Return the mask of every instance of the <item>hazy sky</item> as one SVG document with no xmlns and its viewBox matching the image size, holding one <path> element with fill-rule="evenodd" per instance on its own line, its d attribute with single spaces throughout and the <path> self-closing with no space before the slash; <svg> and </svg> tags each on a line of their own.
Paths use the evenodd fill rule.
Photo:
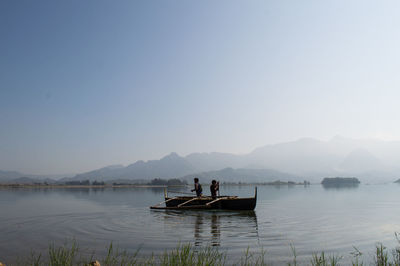
<svg viewBox="0 0 400 266">
<path fill-rule="evenodd" d="M 193 152 L 218 152 L 247 153 L 258 146 L 305 137 L 328 139 L 336 135 L 358 138 L 400 139 L 400 1 L 219 1 L 102 1 L 98 0 L 54 1 L 25 1 L 3 0 L 0 4 L 0 169 L 22 171 L 28 173 L 66 173 L 86 171 L 112 164 L 128 164 L 140 159 L 157 159 L 173 151 L 183 155 Z"/>
</svg>

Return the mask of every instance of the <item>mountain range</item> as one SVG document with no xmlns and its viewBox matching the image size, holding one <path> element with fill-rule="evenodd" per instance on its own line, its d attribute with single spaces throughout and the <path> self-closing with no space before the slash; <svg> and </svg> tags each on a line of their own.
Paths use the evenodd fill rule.
<svg viewBox="0 0 400 266">
<path fill-rule="evenodd" d="M 400 176 L 400 141 L 364 140 L 351 139 L 337 136 L 328 141 L 323 141 L 311 138 L 303 138 L 295 141 L 263 146 L 247 154 L 239 155 L 215 152 L 211 153 L 193 153 L 186 156 L 180 156 L 174 152 L 158 160 L 138 161 L 127 166 L 117 165 L 109 166 L 61 179 L 61 181 L 86 180 L 108 181 L 117 179 L 134 180 L 140 179 L 145 180 L 156 178 L 168 179 L 173 178 L 190 179 L 195 176 L 203 177 L 208 179 L 214 177 L 227 182 L 268 182 L 274 179 L 301 181 L 305 180 L 320 181 L 323 177 L 342 176 L 358 177 L 361 181 L 374 182 L 381 182 L 395 180 Z M 0 181 L 6 181 L 21 177 L 39 177 L 30 175 L 26 175 L 13 171 L 0 171 Z"/>
</svg>

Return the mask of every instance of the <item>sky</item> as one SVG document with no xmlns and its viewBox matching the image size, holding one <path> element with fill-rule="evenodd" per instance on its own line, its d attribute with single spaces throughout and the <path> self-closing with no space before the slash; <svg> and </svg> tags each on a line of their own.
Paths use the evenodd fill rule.
<svg viewBox="0 0 400 266">
<path fill-rule="evenodd" d="M 139 160 L 158 159 L 172 152 L 185 155 L 195 152 L 222 152 L 245 154 L 260 146 L 308 137 L 327 140 L 336 135 L 354 138 L 400 139 L 400 39 L 400 1 L 294 1 L 222 1 L 155 1 L 108 1 L 98 0 L 44 1 L 2 0 L 0 4 L 0 170 L 14 170 L 32 174 L 55 174 L 78 173 L 114 164 L 126 165 Z"/>
</svg>

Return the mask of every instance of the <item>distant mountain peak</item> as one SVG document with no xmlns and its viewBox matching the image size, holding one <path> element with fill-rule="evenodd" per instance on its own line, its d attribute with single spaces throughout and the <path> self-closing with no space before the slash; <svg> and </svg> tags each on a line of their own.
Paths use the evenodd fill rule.
<svg viewBox="0 0 400 266">
<path fill-rule="evenodd" d="M 183 158 L 176 153 L 176 152 L 171 152 L 171 153 L 162 158 L 161 160 L 170 159 L 179 159 Z"/>
<path fill-rule="evenodd" d="M 180 157 L 176 152 L 172 152 L 168 155 L 166 156 L 173 157 Z"/>
</svg>

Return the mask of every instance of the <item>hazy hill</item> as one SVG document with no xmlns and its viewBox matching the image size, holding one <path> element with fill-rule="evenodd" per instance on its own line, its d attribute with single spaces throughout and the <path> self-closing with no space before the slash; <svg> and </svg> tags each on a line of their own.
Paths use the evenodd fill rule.
<svg viewBox="0 0 400 266">
<path fill-rule="evenodd" d="M 227 177 L 231 175 L 233 179 L 242 178 L 244 182 L 251 178 L 255 180 L 261 177 L 253 174 L 261 169 L 278 173 L 303 177 L 307 180 L 318 181 L 327 176 L 355 176 L 365 182 L 384 182 L 398 179 L 400 175 L 400 142 L 396 141 L 366 140 L 356 140 L 337 136 L 328 141 L 322 141 L 310 138 L 305 138 L 290 142 L 267 145 L 256 149 L 248 154 L 238 155 L 223 153 L 193 153 L 183 157 L 174 152 L 158 160 L 138 161 L 125 167 L 121 165 L 110 166 L 79 174 L 71 178 L 66 178 L 62 180 L 92 180 L 105 181 L 118 179 L 129 180 L 147 180 L 155 178 L 176 178 L 201 173 L 216 171 L 214 175 L 220 174 Z M 9 180 L 23 176 L 30 177 L 37 177 L 10 171 L 0 171 L 0 181 Z M 254 173 L 239 174 L 240 169 L 254 169 Z M 237 170 L 230 172 L 225 168 L 232 168 Z"/>
<path fill-rule="evenodd" d="M 162 178 L 173 178 L 187 174 L 195 171 L 195 167 L 189 162 L 184 158 L 175 153 L 172 153 L 159 160 L 154 160 L 146 162 L 140 161 L 130 165 L 126 167 L 125 172 L 126 175 L 131 175 L 132 178 L 153 178 L 157 177 Z"/>
<path fill-rule="evenodd" d="M 206 171 L 219 170 L 227 167 L 238 168 L 245 167 L 247 164 L 245 156 L 236 155 L 227 153 L 220 153 L 214 152 L 212 153 L 192 153 L 185 157 L 185 158 L 190 164 L 194 166 L 197 171 Z"/>
<path fill-rule="evenodd" d="M 29 184 L 40 183 L 55 184 L 57 181 L 53 179 L 48 178 L 42 179 L 38 178 L 26 177 L 20 177 L 11 180 L 7 182 L 9 183 L 16 184 Z"/>
<path fill-rule="evenodd" d="M 182 179 L 188 181 L 188 183 L 193 182 L 193 177 L 198 177 L 201 181 L 201 183 L 211 183 L 211 180 L 215 179 L 222 182 L 259 182 L 259 183 L 268 182 L 279 180 L 284 181 L 290 181 L 301 182 L 305 180 L 300 177 L 285 173 L 269 169 L 240 169 L 226 168 L 221 170 L 204 172 L 193 174 L 187 175 L 181 178 Z"/>
<path fill-rule="evenodd" d="M 325 173 L 330 174 L 335 172 L 335 166 L 341 162 L 342 158 L 341 154 L 334 150 L 325 142 L 309 138 L 305 138 L 292 142 L 282 143 L 274 145 L 268 145 L 255 150 L 246 157 L 248 161 L 264 167 L 299 175 L 314 175 L 314 173 Z"/>
<path fill-rule="evenodd" d="M 124 167 L 121 165 L 113 165 L 105 167 L 99 169 L 77 175 L 71 178 L 64 178 L 59 181 L 61 182 L 77 180 L 88 180 L 88 179 L 93 181 L 96 180 L 107 180 L 113 177 L 117 178 Z"/>
<path fill-rule="evenodd" d="M 121 166 L 111 166 L 76 175 L 75 177 L 63 179 L 63 181 L 84 180 L 88 180 L 92 181 L 96 180 L 100 181 L 104 181 L 120 179 L 142 179 L 165 178 L 174 178 L 195 172 L 195 169 L 185 158 L 181 157 L 175 153 L 172 153 L 159 160 L 151 160 L 146 162 L 142 161 L 138 161 L 125 167 Z"/>
<path fill-rule="evenodd" d="M 0 182 L 5 183 L 11 183 L 9 182 L 16 183 L 24 183 L 45 182 L 54 182 L 54 178 L 52 178 L 58 175 L 38 175 L 26 174 L 15 171 L 1 171 L 0 169 Z"/>
<path fill-rule="evenodd" d="M 297 175 L 308 176 L 312 179 L 316 180 L 322 176 L 343 176 L 354 175 L 368 181 L 378 181 L 383 180 L 387 181 L 394 178 L 400 174 L 400 142 L 390 142 L 378 140 L 355 140 L 338 136 L 328 141 L 322 141 L 310 138 L 306 138 L 291 142 L 269 145 L 257 149 L 247 155 L 247 160 L 265 168 L 268 168 L 286 172 Z"/>
<path fill-rule="evenodd" d="M 60 177 L 65 176 L 67 175 L 37 175 L 21 173 L 16 171 L 1 171 L 0 169 L 0 183 L 11 183 L 9 182 L 16 183 L 27 183 L 44 182 L 51 183 L 55 182 L 55 180 L 60 178 Z M 32 182 L 28 182 L 29 179 Z"/>
<path fill-rule="evenodd" d="M 349 153 L 338 166 L 340 171 L 351 173 L 361 173 L 371 171 L 384 171 L 388 168 L 383 164 L 383 162 L 373 155 L 368 151 L 362 148 L 358 148 Z"/>
<path fill-rule="evenodd" d="M 10 180 L 24 176 L 24 174 L 14 171 L 1 171 L 0 169 L 0 181 L 2 181 L 2 182 Z"/>
</svg>

